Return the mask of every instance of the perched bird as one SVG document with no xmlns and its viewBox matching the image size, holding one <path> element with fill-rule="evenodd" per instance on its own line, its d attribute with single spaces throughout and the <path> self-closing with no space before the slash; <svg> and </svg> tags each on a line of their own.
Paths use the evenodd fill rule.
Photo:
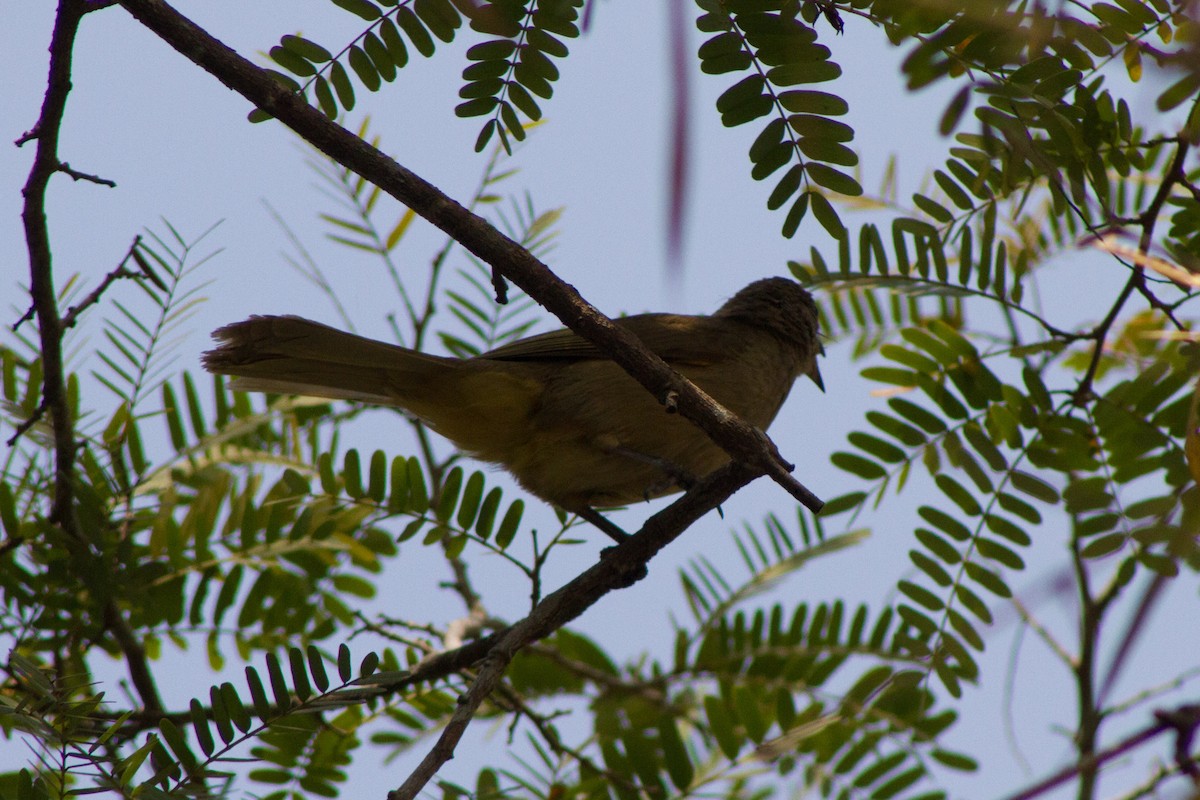
<svg viewBox="0 0 1200 800">
<path fill-rule="evenodd" d="M 620 530 L 593 511 L 677 492 L 729 461 L 729 456 L 688 420 L 668 413 L 654 397 L 589 342 L 568 329 L 530 336 L 469 359 L 434 356 L 355 335 L 295 316 L 255 316 L 215 331 L 219 346 L 203 355 L 203 366 L 211 372 L 236 376 L 232 388 L 360 401 L 403 408 L 478 460 L 500 464 L 533 494 L 593 522 L 616 538 Z M 792 280 L 768 277 L 743 288 L 712 315 L 641 314 L 614 320 L 680 373 L 749 424 L 765 429 L 773 420 L 798 376 L 807 375 L 824 390 L 815 357 L 823 352 L 818 335 L 817 310 L 811 295 Z"/>
</svg>

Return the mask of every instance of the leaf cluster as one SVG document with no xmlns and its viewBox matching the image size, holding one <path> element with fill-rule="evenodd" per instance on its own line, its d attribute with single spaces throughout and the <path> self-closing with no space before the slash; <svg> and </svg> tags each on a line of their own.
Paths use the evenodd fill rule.
<svg viewBox="0 0 1200 800">
<path fill-rule="evenodd" d="M 788 166 L 773 188 L 766 204 L 772 210 L 788 206 L 782 234 L 791 238 L 809 209 L 831 235 L 839 235 L 843 229 L 838 214 L 825 192 L 854 196 L 862 191 L 856 179 L 836 167 L 856 167 L 859 157 L 847 144 L 853 139 L 852 127 L 833 118 L 847 114 L 848 104 L 836 94 L 802 87 L 837 80 L 842 69 L 830 59 L 831 50 L 817 41 L 816 3 L 774 2 L 770 0 L 706 0 L 697 3 L 704 12 L 695 22 L 699 30 L 709 36 L 698 49 L 701 70 L 709 74 L 750 73 L 725 90 L 715 103 L 723 124 L 732 127 L 768 118 L 749 150 L 753 179 L 762 181 Z"/>
<path fill-rule="evenodd" d="M 331 119 L 356 107 L 356 85 L 373 93 L 396 80 L 410 60 L 410 48 L 423 57 L 434 56 L 438 42 L 453 43 L 467 20 L 470 30 L 484 39 L 467 49 L 460 103 L 454 110 L 459 117 L 487 117 L 476 141 L 476 152 L 485 150 L 495 135 L 507 151 L 511 151 L 510 138 L 524 140 L 526 123 L 541 120 L 542 112 L 538 100 L 549 100 L 560 73 L 553 60 L 567 57 L 569 50 L 564 40 L 579 37 L 578 12 L 583 0 L 507 0 L 480 5 L 460 0 L 331 0 L 338 7 L 370 24 L 335 54 L 306 36 L 286 35 L 268 52 L 272 60 L 290 74 L 274 73 L 284 85 L 311 98 Z M 267 119 L 269 115 L 257 110 L 250 115 L 255 122 Z"/>
</svg>

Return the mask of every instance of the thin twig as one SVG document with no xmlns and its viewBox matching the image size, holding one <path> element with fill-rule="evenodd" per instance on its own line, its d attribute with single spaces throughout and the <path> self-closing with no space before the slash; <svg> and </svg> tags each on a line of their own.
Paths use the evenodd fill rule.
<svg viewBox="0 0 1200 800">
<path fill-rule="evenodd" d="M 47 409 L 47 404 L 44 399 L 31 414 L 15 428 L 13 435 L 6 441 L 6 445 L 10 448 L 14 446 L 20 438 L 37 424 L 43 417 Z"/>
<path fill-rule="evenodd" d="M 1007 800 L 1031 800 L 1073 779 L 1085 769 L 1094 770 L 1111 760 L 1124 754 L 1166 731 L 1172 729 L 1171 725 L 1163 721 L 1159 721 L 1126 738 L 1109 748 L 1082 759 L 1034 785 L 1004 799 Z"/>
<path fill-rule="evenodd" d="M 74 169 L 66 162 L 60 162 L 58 166 L 58 171 L 66 174 L 76 181 L 82 180 L 113 188 L 117 185 L 114 181 L 95 175 L 79 171 Z"/>
<path fill-rule="evenodd" d="M 1019 597 L 1014 596 L 1010 601 L 1020 617 L 1058 657 L 1064 664 L 1070 667 L 1074 664 L 1074 658 L 1046 627 L 1040 623 Z"/>
</svg>

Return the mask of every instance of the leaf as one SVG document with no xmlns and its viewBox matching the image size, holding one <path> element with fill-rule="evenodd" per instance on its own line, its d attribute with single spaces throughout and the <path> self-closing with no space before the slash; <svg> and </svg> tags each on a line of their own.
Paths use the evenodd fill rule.
<svg viewBox="0 0 1200 800">
<path fill-rule="evenodd" d="M 336 5 L 354 14 L 367 21 L 373 21 L 377 19 L 381 16 L 380 10 L 372 3 L 367 0 L 330 0 Z"/>
<path fill-rule="evenodd" d="M 289 663 L 293 689 L 297 697 L 303 702 L 313 695 L 306 666 L 305 652 L 297 647 L 289 647 L 288 652 Z"/>
<path fill-rule="evenodd" d="M 828 234 L 835 239 L 843 239 L 846 235 L 846 229 L 840 219 L 833 205 L 824 194 L 817 192 L 808 192 L 801 198 L 809 200 L 814 215 Z M 811 171 L 812 166 L 820 166 L 809 163 L 806 167 L 806 171 Z"/>
<path fill-rule="evenodd" d="M 435 45 L 426 28 L 416 14 L 406 6 L 399 6 L 395 15 L 395 19 L 417 51 L 426 58 L 432 56 L 435 51 Z"/>
<path fill-rule="evenodd" d="M 840 171 L 819 163 L 810 161 L 805 166 L 806 175 L 817 184 L 835 192 L 849 196 L 858 196 L 862 194 L 862 188 L 854 178 Z"/>
<path fill-rule="evenodd" d="M 290 35 L 283 35 L 281 39 L 281 44 L 284 49 L 294 52 L 310 62 L 319 63 L 324 63 L 332 60 L 332 54 L 322 46 L 300 36 Z"/>
<path fill-rule="evenodd" d="M 501 549 L 506 549 L 512 541 L 519 528 L 524 508 L 524 502 L 519 499 L 511 503 L 503 518 L 496 534 L 495 543 Z"/>
<path fill-rule="evenodd" d="M 370 91 L 375 92 L 382 86 L 382 79 L 371 59 L 361 47 L 356 45 L 349 48 L 348 63 L 363 85 Z"/>
<path fill-rule="evenodd" d="M 875 462 L 856 454 L 844 452 L 835 452 L 830 458 L 831 462 L 839 468 L 865 480 L 877 480 L 886 476 L 886 470 Z"/>
<path fill-rule="evenodd" d="M 689 787 L 695 775 L 695 769 L 674 719 L 667 713 L 660 717 L 657 728 L 663 755 L 663 761 L 672 783 L 678 790 L 683 791 Z"/>
</svg>

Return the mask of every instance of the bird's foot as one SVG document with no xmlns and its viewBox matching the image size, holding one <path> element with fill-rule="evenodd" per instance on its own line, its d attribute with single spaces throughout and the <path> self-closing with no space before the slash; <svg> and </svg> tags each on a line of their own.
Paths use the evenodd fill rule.
<svg viewBox="0 0 1200 800">
<path fill-rule="evenodd" d="M 585 506 L 579 509 L 573 509 L 574 513 L 600 530 L 619 544 L 630 538 L 627 533 L 589 506 Z"/>
</svg>

